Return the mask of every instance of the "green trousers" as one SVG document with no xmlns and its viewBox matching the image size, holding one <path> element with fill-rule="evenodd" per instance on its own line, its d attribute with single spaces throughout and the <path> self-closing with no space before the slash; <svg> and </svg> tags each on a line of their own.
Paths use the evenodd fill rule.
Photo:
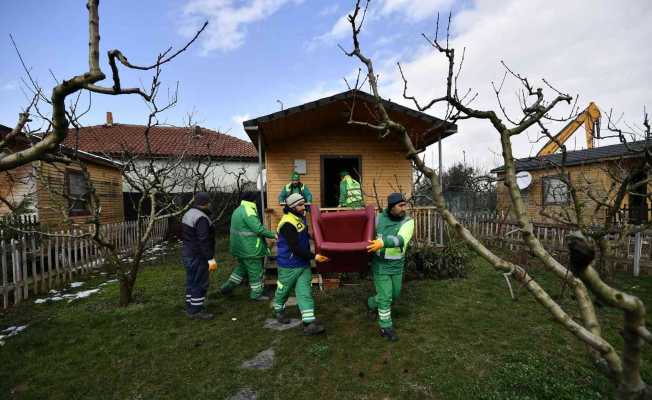
<svg viewBox="0 0 652 400">
<path fill-rule="evenodd" d="M 273 304 L 275 313 L 281 313 L 285 308 L 285 304 L 293 288 L 294 289 L 299 309 L 301 313 L 303 323 L 309 323 L 315 320 L 314 305 L 314 301 L 312 297 L 311 288 L 312 275 L 310 267 L 298 268 L 288 268 L 278 267 L 278 276 L 277 287 Z"/>
<path fill-rule="evenodd" d="M 263 258 L 238 258 L 238 266 L 234 269 L 226 283 L 222 285 L 222 289 L 231 289 L 240 284 L 246 276 L 248 277 L 250 288 L 250 298 L 254 299 L 260 296 L 263 292 L 263 276 L 264 272 L 263 267 Z"/>
<path fill-rule="evenodd" d="M 379 274 L 375 273 L 373 278 L 376 291 L 376 295 L 368 298 L 368 305 L 371 309 L 378 310 L 379 322 L 380 328 L 388 328 L 393 326 L 391 315 L 391 305 L 400 295 L 403 273 L 390 275 L 384 274 Z"/>
</svg>

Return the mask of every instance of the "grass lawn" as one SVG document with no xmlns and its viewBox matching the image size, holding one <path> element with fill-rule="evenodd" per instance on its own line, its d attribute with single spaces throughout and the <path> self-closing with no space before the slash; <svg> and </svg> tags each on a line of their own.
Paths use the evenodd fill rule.
<svg viewBox="0 0 652 400">
<path fill-rule="evenodd" d="M 581 343 L 559 328 L 522 289 L 517 302 L 511 300 L 503 278 L 477 259 L 468 278 L 461 280 L 407 282 L 393 315 L 401 341 L 390 344 L 379 337 L 375 323 L 367 322 L 363 301 L 371 292 L 371 283 L 315 293 L 318 317 L 323 320 L 328 332 L 320 337 L 303 337 L 300 328 L 277 332 L 262 328 L 264 321 L 272 315 L 268 304 L 250 302 L 245 289 L 240 287 L 231 298 L 214 297 L 207 307 L 217 315 L 214 321 L 191 321 L 183 313 L 184 272 L 175 253 L 144 269 L 138 281 L 135 305 L 125 308 L 117 308 L 118 284 L 105 285 L 101 292 L 72 303 L 26 304 L 5 312 L 0 318 L 0 330 L 12 325 L 28 324 L 27 328 L 0 347 L 0 398 L 35 399 L 225 399 L 246 387 L 256 391 L 259 399 L 424 399 L 611 399 L 610 384 L 593 370 Z M 240 369 L 240 363 L 273 346 L 277 357 L 273 367 L 267 370 Z M 652 279 L 620 277 L 618 283 L 652 304 Z M 622 318 L 617 312 L 603 309 L 600 314 L 609 338 L 620 347 L 617 324 Z M 211 290 L 224 281 L 235 263 L 226 254 L 225 243 L 220 242 L 221 268 L 211 279 Z M 644 377 L 652 382 L 652 351 L 646 347 Z M 95 287 L 107 277 L 90 277 L 83 288 Z M 545 283 L 552 293 L 559 293 L 559 283 L 549 278 Z"/>
</svg>

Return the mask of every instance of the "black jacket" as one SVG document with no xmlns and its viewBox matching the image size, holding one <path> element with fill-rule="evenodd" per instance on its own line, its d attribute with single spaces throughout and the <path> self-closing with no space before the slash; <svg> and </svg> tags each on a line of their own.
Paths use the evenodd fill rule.
<svg viewBox="0 0 652 400">
<path fill-rule="evenodd" d="M 182 221 L 182 239 L 183 243 L 182 252 L 182 257 L 192 257 L 201 258 L 207 260 L 214 258 L 215 236 L 215 229 L 210 219 L 210 212 L 197 208 L 192 208 L 184 214 Z"/>
</svg>

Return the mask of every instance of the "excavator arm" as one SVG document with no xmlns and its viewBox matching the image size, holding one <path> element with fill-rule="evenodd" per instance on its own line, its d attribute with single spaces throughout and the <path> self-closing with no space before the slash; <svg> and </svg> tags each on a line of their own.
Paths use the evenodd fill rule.
<svg viewBox="0 0 652 400">
<path fill-rule="evenodd" d="M 570 138 L 575 131 L 583 125 L 585 126 L 586 142 L 587 148 L 594 148 L 594 137 L 599 134 L 599 126 L 601 114 L 595 103 L 591 102 L 588 107 L 573 120 L 566 125 L 562 130 L 553 137 L 553 140 L 549 140 L 537 154 L 537 156 L 543 156 L 555 153 L 560 147 L 564 143 Z"/>
</svg>

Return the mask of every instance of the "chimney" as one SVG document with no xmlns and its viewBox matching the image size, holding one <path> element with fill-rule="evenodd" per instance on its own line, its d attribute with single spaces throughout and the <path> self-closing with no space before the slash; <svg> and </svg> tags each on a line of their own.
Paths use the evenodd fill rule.
<svg viewBox="0 0 652 400">
<path fill-rule="evenodd" d="M 106 112 L 106 126 L 110 126 L 109 127 L 113 125 L 113 119 L 112 112 Z"/>
</svg>

